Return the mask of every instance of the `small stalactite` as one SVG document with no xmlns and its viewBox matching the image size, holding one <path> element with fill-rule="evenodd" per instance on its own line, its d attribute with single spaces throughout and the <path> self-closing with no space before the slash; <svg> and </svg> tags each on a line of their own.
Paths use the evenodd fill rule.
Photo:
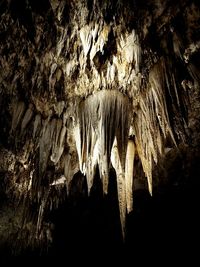
<svg viewBox="0 0 200 267">
<path fill-rule="evenodd" d="M 126 157 L 125 177 L 126 191 L 126 198 L 127 212 L 129 213 L 132 211 L 133 207 L 133 176 L 134 166 L 135 150 L 135 146 L 134 141 L 130 139 L 128 142 Z"/>
<path fill-rule="evenodd" d="M 53 164 L 57 164 L 61 157 L 64 150 L 64 146 L 66 133 L 67 129 L 65 125 L 62 125 L 63 123 L 61 119 L 58 119 L 56 124 L 56 128 L 54 136 L 52 142 L 52 151 L 51 160 L 55 163 Z"/>
<path fill-rule="evenodd" d="M 41 115 L 39 114 L 38 113 L 35 117 L 34 121 L 33 132 L 33 138 L 35 139 L 39 134 L 41 129 L 42 123 Z"/>
<path fill-rule="evenodd" d="M 33 116 L 33 105 L 31 104 L 30 103 L 29 107 L 26 112 L 21 123 L 21 135 L 23 134 L 26 129 L 26 128 L 28 124 L 31 120 Z"/>
<path fill-rule="evenodd" d="M 69 194 L 70 189 L 71 185 L 71 183 L 76 172 L 77 173 L 79 170 L 78 161 L 77 156 L 75 152 L 69 152 L 67 153 L 63 153 L 62 159 L 61 159 L 63 163 L 64 172 L 64 176 L 67 187 L 67 193 Z"/>
<path fill-rule="evenodd" d="M 19 123 L 20 123 L 25 110 L 25 103 L 21 101 L 19 102 L 14 103 L 13 110 L 12 122 L 11 127 L 11 133 L 13 133 L 16 129 Z"/>
<path fill-rule="evenodd" d="M 47 118 L 44 124 L 42 131 L 42 134 L 39 141 L 39 174 L 41 178 L 45 173 L 46 169 L 46 168 L 50 154 L 50 153 L 52 146 L 52 140 L 54 135 L 56 124 L 56 119 L 52 119 L 50 122 Z"/>
<path fill-rule="evenodd" d="M 126 199 L 126 187 L 125 174 L 122 168 L 122 165 L 120 160 L 119 153 L 117 145 L 116 138 L 112 148 L 111 157 L 111 161 L 114 168 L 116 172 L 117 180 L 117 187 L 118 199 L 120 216 L 121 226 L 123 238 L 125 238 L 125 232 L 126 214 L 126 208 L 127 204 Z"/>
</svg>

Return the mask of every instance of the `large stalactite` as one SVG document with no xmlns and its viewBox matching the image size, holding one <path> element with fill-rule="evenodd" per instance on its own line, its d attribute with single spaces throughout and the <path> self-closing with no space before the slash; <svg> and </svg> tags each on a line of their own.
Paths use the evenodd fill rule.
<svg viewBox="0 0 200 267">
<path fill-rule="evenodd" d="M 199 117 L 200 106 L 199 101 L 200 78 L 199 65 L 200 43 L 200 7 L 198 1 L 146 1 L 105 1 L 91 0 L 69 1 L 45 0 L 41 1 L 23 0 L 0 0 L 0 7 L 0 130 L 0 193 L 8 199 L 10 212 L 16 208 L 17 215 L 14 220 L 13 234 L 7 236 L 0 232 L 9 241 L 15 239 L 14 246 L 18 250 L 30 247 L 48 247 L 52 242 L 52 224 L 45 219 L 50 211 L 56 209 L 70 194 L 72 190 L 73 178 L 82 172 L 86 178 L 88 194 L 94 185 L 94 179 L 97 171 L 101 180 L 103 193 L 108 194 L 110 170 L 115 168 L 122 234 L 125 239 L 126 214 L 132 211 L 134 193 L 137 189 L 138 170 L 141 162 L 148 189 L 151 195 L 164 184 L 170 182 L 166 172 L 162 171 L 170 153 L 187 155 L 186 150 L 198 155 L 199 138 L 198 133 L 200 128 Z M 6 202 L 2 206 L 2 214 L 6 216 L 3 206 Z"/>
</svg>

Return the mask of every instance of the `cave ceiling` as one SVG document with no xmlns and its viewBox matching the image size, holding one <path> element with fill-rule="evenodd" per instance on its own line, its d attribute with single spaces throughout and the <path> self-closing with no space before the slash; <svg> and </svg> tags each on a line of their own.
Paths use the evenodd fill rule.
<svg viewBox="0 0 200 267">
<path fill-rule="evenodd" d="M 111 166 L 115 169 L 116 175 L 120 215 L 123 235 L 125 231 L 126 213 L 133 210 L 133 192 L 138 188 L 134 180 L 134 159 L 140 160 L 146 181 L 146 185 L 151 195 L 163 178 L 154 177 L 154 170 L 172 150 L 180 151 L 188 147 L 195 150 L 199 143 L 199 92 L 200 74 L 199 70 L 200 54 L 200 9 L 198 1 L 177 1 L 163 0 L 136 1 L 62 0 L 21 0 L 0 0 L 0 7 L 0 169 L 2 180 L 7 186 L 6 195 L 25 206 L 37 205 L 34 218 L 23 221 L 23 227 L 28 231 L 32 223 L 30 239 L 41 239 L 45 237 L 51 242 L 48 225 L 43 221 L 44 210 L 55 209 L 62 200 L 63 186 L 69 194 L 74 175 L 81 171 L 86 178 L 89 195 L 97 167 L 102 183 L 102 189 L 105 195 L 108 193 L 109 173 Z M 24 208 L 21 214 L 26 214 L 28 210 Z"/>
</svg>

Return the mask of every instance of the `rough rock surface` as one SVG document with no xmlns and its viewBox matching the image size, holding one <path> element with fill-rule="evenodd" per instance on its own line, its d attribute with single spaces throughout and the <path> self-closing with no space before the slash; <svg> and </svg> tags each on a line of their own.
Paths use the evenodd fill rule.
<svg viewBox="0 0 200 267">
<path fill-rule="evenodd" d="M 158 192 L 167 186 L 188 184 L 192 174 L 192 162 L 197 162 L 199 158 L 200 130 L 200 74 L 199 70 L 200 50 L 200 6 L 198 1 L 178 1 L 162 0 L 137 1 L 61 0 L 20 0 L 0 0 L 0 143 L 0 193 L 3 200 L 1 208 L 0 233 L 4 244 L 13 245 L 14 250 L 48 247 L 52 242 L 52 234 L 54 226 L 48 216 L 50 212 L 56 210 L 67 197 L 71 198 L 82 191 L 89 195 L 91 187 L 95 187 L 95 176 L 98 169 L 102 185 L 99 190 L 109 195 L 109 174 L 114 166 L 116 174 L 117 188 L 122 231 L 124 236 L 126 213 L 132 211 L 134 191 L 148 188 L 150 194 Z M 80 170 L 86 177 L 87 187 L 83 186 Z M 180 168 L 180 176 L 173 178 L 178 175 L 173 169 Z M 77 186 L 72 186 L 75 178 Z"/>
</svg>

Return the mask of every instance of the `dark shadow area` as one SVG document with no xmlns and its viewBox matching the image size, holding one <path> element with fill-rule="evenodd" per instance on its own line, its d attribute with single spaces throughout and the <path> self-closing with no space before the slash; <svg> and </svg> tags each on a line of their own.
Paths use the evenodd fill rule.
<svg viewBox="0 0 200 267">
<path fill-rule="evenodd" d="M 199 232 L 200 219 L 199 218 L 199 196 L 198 192 L 199 184 L 199 168 L 197 162 L 193 165 L 193 171 L 191 179 L 184 185 L 180 186 L 175 185 L 167 187 L 157 192 L 151 198 L 147 191 L 141 190 L 134 191 L 134 211 L 127 218 L 127 230 L 125 243 L 121 237 L 118 205 L 117 201 L 116 176 L 113 169 L 110 174 L 109 193 L 105 198 L 102 193 L 102 186 L 98 173 L 95 178 L 95 183 L 93 187 L 89 199 L 87 196 L 87 189 L 85 177 L 79 173 L 75 176 L 71 185 L 70 196 L 60 207 L 49 214 L 49 220 L 54 223 L 54 238 L 52 246 L 47 253 L 41 255 L 39 251 L 26 252 L 15 258 L 8 257 L 8 260 L 18 260 L 23 262 L 27 259 L 39 262 L 44 261 L 46 263 L 67 261 L 76 264 L 92 264 L 93 259 L 101 264 L 108 262 L 116 263 L 121 260 L 143 262 L 148 261 L 148 256 L 156 263 L 160 258 L 168 260 L 177 259 L 183 260 L 189 257 L 192 262 L 197 257 L 198 243 L 200 237 Z M 6 248 L 0 251 L 2 255 L 6 256 Z"/>
</svg>

